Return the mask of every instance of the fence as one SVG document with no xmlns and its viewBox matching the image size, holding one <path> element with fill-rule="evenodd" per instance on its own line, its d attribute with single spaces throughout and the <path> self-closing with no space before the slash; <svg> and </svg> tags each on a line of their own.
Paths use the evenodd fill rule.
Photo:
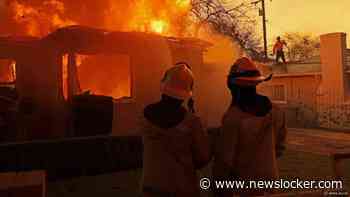
<svg viewBox="0 0 350 197">
<path fill-rule="evenodd" d="M 345 98 L 338 93 L 337 89 L 332 89 L 334 90 L 329 90 L 322 92 L 320 90 L 316 96 L 316 102 L 319 126 L 325 128 L 345 130 L 350 130 L 350 102 L 346 102 Z"/>
<path fill-rule="evenodd" d="M 289 127 L 306 128 L 323 128 L 339 130 L 350 130 L 350 101 L 348 102 L 342 97 L 336 89 L 332 90 L 326 91 L 317 90 L 308 96 L 313 98 L 311 102 L 305 103 L 305 95 L 301 93 L 301 96 L 296 97 L 287 99 L 285 105 L 287 116 L 287 123 Z M 273 95 L 268 95 L 275 101 Z"/>
</svg>

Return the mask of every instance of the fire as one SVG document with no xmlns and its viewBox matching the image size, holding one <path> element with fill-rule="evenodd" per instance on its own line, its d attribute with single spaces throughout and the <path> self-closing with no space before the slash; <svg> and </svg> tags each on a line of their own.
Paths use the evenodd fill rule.
<svg viewBox="0 0 350 197">
<path fill-rule="evenodd" d="M 7 6 L 8 19 L 0 19 L 0 21 L 11 21 L 12 29 L 4 33 L 12 33 L 11 31 L 32 36 L 44 36 L 59 28 L 71 25 L 83 25 L 102 28 L 117 31 L 129 31 L 148 32 L 160 34 L 167 36 L 172 36 L 179 37 L 184 36 L 184 31 L 187 35 L 191 35 L 189 26 L 187 22 L 190 20 L 191 0 L 140 0 L 126 1 L 104 0 L 84 1 L 86 0 L 42 0 L 38 1 L 16 0 L 10 0 Z"/>
<path fill-rule="evenodd" d="M 0 60 L 0 84 L 3 83 L 11 83 L 15 82 L 16 78 L 16 62 L 11 60 Z"/>
<path fill-rule="evenodd" d="M 68 56 L 67 54 L 62 57 L 62 81 L 63 95 L 67 100 L 68 94 Z M 88 58 L 88 56 L 84 55 L 77 55 L 76 58 L 76 65 L 78 70 L 82 63 L 83 65 L 84 60 Z M 76 75 L 75 77 L 77 77 Z M 79 81 L 79 78 L 78 79 Z"/>
<path fill-rule="evenodd" d="M 11 79 L 10 80 L 14 82 L 15 80 L 16 82 L 16 62 L 14 61 L 12 61 L 10 66 L 11 72 Z"/>
<path fill-rule="evenodd" d="M 14 0 L 9 5 L 10 8 L 13 15 L 12 18 L 17 24 L 25 28 L 26 34 L 32 36 L 43 36 L 58 28 L 66 26 L 78 24 L 72 20 L 65 18 L 65 7 L 62 1 L 56 0 L 45 0 L 40 6 L 36 7 Z"/>
<path fill-rule="evenodd" d="M 192 35 L 188 20 L 190 22 L 191 0 L 138 0 L 126 1 L 104 0 L 94 0 L 90 1 L 82 0 L 40 0 L 36 1 L 20 0 L 10 0 L 8 4 L 9 20 L 13 26 L 9 33 L 43 37 L 59 28 L 71 25 L 81 25 L 102 28 L 114 31 L 133 31 L 160 34 L 164 36 L 182 37 Z M 89 56 L 83 56 L 77 55 L 78 78 L 81 83 L 82 90 L 90 90 L 94 94 L 100 94 L 113 96 L 114 98 L 127 97 L 131 96 L 131 80 L 130 67 L 128 58 L 120 56 L 116 60 L 111 57 Z M 63 56 L 62 79 L 64 96 L 67 97 L 68 90 L 67 83 L 68 72 L 67 67 L 68 61 L 67 56 Z"/>
<path fill-rule="evenodd" d="M 166 22 L 162 20 L 155 20 L 151 22 L 151 29 L 153 32 L 161 34 L 165 32 L 167 28 L 168 25 L 167 22 Z"/>
<path fill-rule="evenodd" d="M 130 31 L 135 31 L 150 32 L 160 34 L 167 36 L 175 36 L 179 37 L 182 31 L 178 30 L 182 23 L 184 23 L 188 19 L 191 6 L 191 0 L 139 0 L 135 1 L 135 5 L 131 15 L 130 20 L 128 20 L 128 24 L 126 30 Z"/>
<path fill-rule="evenodd" d="M 185 9 L 189 9 L 190 8 L 191 0 L 176 0 L 176 5 L 180 8 Z"/>
</svg>

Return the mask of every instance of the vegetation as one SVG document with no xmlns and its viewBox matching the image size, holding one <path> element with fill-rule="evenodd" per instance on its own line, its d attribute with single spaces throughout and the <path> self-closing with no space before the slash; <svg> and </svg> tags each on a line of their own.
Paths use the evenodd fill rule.
<svg viewBox="0 0 350 197">
<path fill-rule="evenodd" d="M 282 37 L 283 40 L 286 41 L 287 45 L 287 56 L 291 62 L 300 62 L 312 59 L 314 57 L 319 56 L 320 41 L 318 37 L 314 35 L 300 32 L 288 32 L 290 33 L 285 33 Z"/>
</svg>

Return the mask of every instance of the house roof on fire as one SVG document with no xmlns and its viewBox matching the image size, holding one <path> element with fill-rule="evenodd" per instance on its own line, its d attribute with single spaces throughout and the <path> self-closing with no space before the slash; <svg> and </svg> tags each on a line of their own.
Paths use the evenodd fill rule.
<svg viewBox="0 0 350 197">
<path fill-rule="evenodd" d="M 60 53 L 68 53 L 72 52 L 87 55 L 92 54 L 116 52 L 130 48 L 141 48 L 147 44 L 152 44 L 153 47 L 156 44 L 168 44 L 180 47 L 186 47 L 197 48 L 200 50 L 204 50 L 211 45 L 210 44 L 202 40 L 191 38 L 183 38 L 167 37 L 155 34 L 139 32 L 127 32 L 107 31 L 107 30 L 81 26 L 71 26 L 59 29 L 43 38 L 27 37 L 0 37 L 0 58 L 12 58 L 19 54 L 24 54 L 21 52 L 29 47 L 35 46 L 44 47 L 49 47 L 54 49 Z"/>
</svg>

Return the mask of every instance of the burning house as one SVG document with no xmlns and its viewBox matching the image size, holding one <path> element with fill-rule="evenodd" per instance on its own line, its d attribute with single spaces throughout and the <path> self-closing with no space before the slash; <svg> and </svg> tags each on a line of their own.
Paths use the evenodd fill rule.
<svg viewBox="0 0 350 197">
<path fill-rule="evenodd" d="M 135 133 L 138 117 L 144 105 L 153 102 L 159 98 L 159 85 L 162 73 L 170 66 L 178 62 L 186 62 L 191 66 L 196 76 L 195 98 L 198 111 L 209 128 L 218 126 L 221 116 L 229 102 L 228 93 L 225 89 L 224 77 L 229 65 L 221 66 L 218 73 L 211 66 L 204 63 L 204 54 L 210 45 L 209 43 L 198 39 L 198 25 L 190 20 L 191 4 L 189 0 L 165 1 L 135 1 L 131 2 L 97 1 L 83 1 L 53 0 L 33 1 L 17 0 L 6 2 L 0 9 L 5 9 L 1 13 L 1 23 L 6 25 L 8 29 L 0 29 L 0 82 L 4 87 L 2 91 L 11 102 L 3 104 L 11 109 L 7 119 L 0 124 L 7 130 L 14 130 L 18 132 L 8 132 L 3 138 L 22 140 L 92 135 L 107 133 L 115 135 L 129 135 Z M 95 9 L 94 13 L 86 13 L 86 9 Z M 93 120 L 87 115 L 80 114 L 95 114 Z M 87 134 L 87 128 L 95 131 Z M 10 128 L 11 124 L 21 128 Z M 95 110 L 90 106 L 99 106 Z M 218 95 L 214 99 L 213 92 Z"/>
<path fill-rule="evenodd" d="M 0 23 L 8 28 L 0 28 L 0 47 L 1 51 L 0 74 L 0 83 L 6 87 L 3 91 L 17 102 L 11 102 L 11 118 L 0 123 L 7 130 L 14 130 L 8 125 L 21 125 L 17 133 L 10 132 L 3 138 L 32 139 L 81 135 L 91 135 L 82 130 L 74 127 L 84 127 L 84 122 L 96 122 L 96 125 L 105 125 L 105 129 L 95 126 L 103 134 L 107 129 L 115 135 L 134 134 L 137 117 L 145 103 L 154 102 L 159 96 L 159 82 L 161 75 L 167 68 L 175 63 L 184 61 L 191 65 L 196 77 L 195 101 L 198 113 L 208 127 L 219 127 L 221 117 L 229 102 L 229 94 L 225 87 L 225 79 L 228 68 L 234 59 L 241 55 L 239 45 L 235 46 L 231 39 L 210 31 L 204 16 L 198 15 L 207 5 L 193 4 L 188 0 L 135 1 L 83 0 L 72 1 L 68 0 L 15 0 L 3 2 L 0 6 Z M 95 121 L 77 120 L 74 113 L 83 114 L 94 113 L 94 109 L 82 109 L 81 103 L 100 102 L 99 109 L 103 108 L 106 117 L 96 115 Z M 209 47 L 210 43 L 217 47 L 223 39 L 227 44 L 222 48 Z M 214 49 L 216 54 L 207 59 L 207 52 Z M 89 95 L 97 95 L 102 97 L 85 99 Z M 8 86 L 15 87 L 16 91 L 10 91 Z M 11 122 L 11 124 L 2 124 L 3 122 Z M 25 114 L 19 116 L 18 112 Z"/>
<path fill-rule="evenodd" d="M 130 134 L 137 122 L 137 116 L 145 105 L 159 99 L 160 80 L 164 71 L 170 66 L 181 60 L 191 65 L 195 74 L 200 76 L 201 68 L 203 64 L 203 52 L 209 43 L 193 39 L 180 39 L 152 34 L 132 32 L 109 32 L 102 30 L 78 26 L 71 26 L 57 31 L 43 38 L 1 38 L 0 44 L 1 58 L 12 60 L 15 64 L 16 75 L 15 88 L 19 96 L 19 106 L 23 106 L 25 113 L 20 115 L 21 116 L 18 130 L 29 139 L 34 138 L 62 137 L 69 135 L 69 126 L 75 125 L 71 121 L 74 111 L 70 109 L 85 110 L 71 104 L 79 105 L 76 95 L 86 95 L 86 100 L 81 98 L 80 102 L 89 102 L 87 94 L 91 93 L 90 102 L 99 102 L 94 100 L 92 95 L 101 95 L 106 96 L 100 102 L 110 102 L 109 107 L 114 108 L 107 111 L 100 110 L 100 114 L 94 114 L 90 108 L 91 116 L 84 120 L 84 128 L 93 128 L 100 130 L 109 126 L 109 133 L 113 130 L 113 134 L 119 135 Z M 204 101 L 198 96 L 198 107 Z M 94 124 L 100 120 L 101 124 L 100 129 Z M 75 123 L 80 125 L 79 118 L 75 117 Z M 106 121 L 113 118 L 113 124 Z M 201 79 L 197 79 L 199 88 Z M 201 95 L 199 89 L 196 94 Z M 105 115 L 109 113 L 110 117 Z"/>
</svg>

